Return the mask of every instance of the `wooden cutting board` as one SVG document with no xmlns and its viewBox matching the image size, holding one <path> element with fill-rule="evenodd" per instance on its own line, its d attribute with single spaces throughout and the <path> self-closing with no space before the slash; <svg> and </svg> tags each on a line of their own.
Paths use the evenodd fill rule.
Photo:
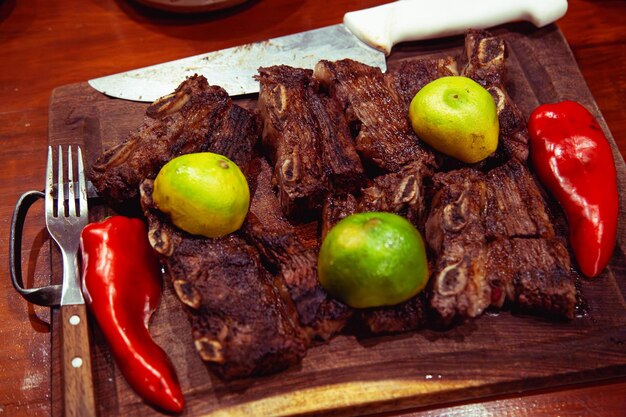
<svg viewBox="0 0 626 417">
<path fill-rule="evenodd" d="M 183 416 L 244 416 L 320 414 L 353 415 L 394 410 L 600 379 L 626 374 L 626 238 L 624 216 L 626 205 L 626 166 L 589 91 L 561 32 L 553 25 L 540 30 L 521 24 L 498 28 L 494 33 L 505 38 L 509 47 L 507 91 L 526 116 L 540 103 L 570 99 L 579 101 L 595 115 L 611 141 L 618 171 L 621 207 L 618 240 L 612 262 L 603 275 L 593 280 L 581 280 L 582 309 L 572 322 L 556 322 L 541 318 L 504 312 L 489 314 L 446 331 L 426 330 L 390 336 L 366 337 L 356 334 L 341 335 L 329 343 L 311 348 L 300 365 L 275 375 L 228 382 L 222 381 L 207 369 L 194 350 L 189 325 L 170 286 L 166 284 L 161 304 L 151 324 L 151 332 L 156 340 L 170 355 L 177 369 L 187 403 Z M 51 96 L 49 138 L 51 144 L 82 144 L 89 164 L 106 148 L 121 141 L 141 122 L 146 104 L 110 99 L 81 83 L 56 88 Z M 100 416 L 151 416 L 161 414 L 142 401 L 129 387 L 117 369 L 96 325 L 92 322 L 92 351 L 97 402 Z M 389 57 L 390 68 L 402 60 L 429 55 L 459 54 L 462 49 L 462 36 L 438 41 L 401 45 Z M 53 329 L 53 415 L 61 415 L 62 388 L 60 378 L 58 324 Z M 55 281 L 60 277 L 60 258 L 53 256 L 52 271 Z M 91 212 L 94 220 L 104 215 L 106 208 L 96 207 Z M 241 101 L 244 106 L 255 106 L 253 98 Z"/>
</svg>

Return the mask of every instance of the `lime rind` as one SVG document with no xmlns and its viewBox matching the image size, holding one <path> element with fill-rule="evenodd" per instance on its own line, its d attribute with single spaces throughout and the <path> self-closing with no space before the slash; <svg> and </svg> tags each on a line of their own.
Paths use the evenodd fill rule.
<svg viewBox="0 0 626 417">
<path fill-rule="evenodd" d="M 318 264 L 318 273 L 321 285 L 334 297 L 355 308 L 363 308 L 398 304 L 411 298 L 424 288 L 428 279 L 428 267 L 423 239 L 418 231 L 403 217 L 390 213 L 360 213 L 348 217 L 339 222 L 327 235 L 320 249 Z M 379 221 L 375 226 L 367 227 L 373 219 Z"/>
<path fill-rule="evenodd" d="M 239 229 L 245 219 L 249 207 L 250 195 L 246 178 L 236 164 L 224 156 L 208 152 L 187 154 L 171 160 L 161 169 L 154 182 L 153 199 L 159 210 L 170 216 L 172 223 L 188 233 L 212 237 L 220 237 Z"/>
<path fill-rule="evenodd" d="M 476 163 L 486 158 L 496 151 L 498 145 L 499 125 L 496 104 L 491 94 L 482 86 L 469 78 L 461 76 L 449 76 L 440 78 L 424 86 L 414 97 L 409 108 L 409 116 L 413 129 L 419 138 L 440 152 L 466 163 Z"/>
</svg>

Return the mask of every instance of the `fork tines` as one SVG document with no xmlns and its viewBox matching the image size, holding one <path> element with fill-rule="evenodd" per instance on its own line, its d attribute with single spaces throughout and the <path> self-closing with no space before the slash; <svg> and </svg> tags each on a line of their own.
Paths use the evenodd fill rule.
<svg viewBox="0 0 626 417">
<path fill-rule="evenodd" d="M 74 159 L 72 153 L 72 145 L 67 147 L 67 182 L 65 179 L 65 173 L 62 147 L 58 146 L 58 162 L 57 181 L 55 187 L 54 176 L 53 153 L 52 145 L 48 147 L 48 156 L 46 174 L 46 216 L 55 217 L 81 217 L 86 216 L 87 210 L 87 195 L 83 161 L 81 148 L 77 146 L 77 152 L 78 196 L 75 189 L 77 184 L 74 175 Z"/>
</svg>

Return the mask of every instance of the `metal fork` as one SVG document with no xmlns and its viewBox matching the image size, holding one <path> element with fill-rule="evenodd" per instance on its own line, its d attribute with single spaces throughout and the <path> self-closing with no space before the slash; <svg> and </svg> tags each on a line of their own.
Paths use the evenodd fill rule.
<svg viewBox="0 0 626 417">
<path fill-rule="evenodd" d="M 81 148 L 77 148 L 78 191 L 76 189 L 73 170 L 74 163 L 71 146 L 68 147 L 67 158 L 67 183 L 64 179 L 65 174 L 62 147 L 58 147 L 57 183 L 55 188 L 54 177 L 53 151 L 50 145 L 48 151 L 45 197 L 45 217 L 47 229 L 60 248 L 63 261 L 63 276 L 60 309 L 61 331 L 61 352 L 64 393 L 64 416 L 96 416 L 93 388 L 87 315 L 81 288 L 77 255 L 80 242 L 80 233 L 88 221 L 87 190 Z"/>
</svg>

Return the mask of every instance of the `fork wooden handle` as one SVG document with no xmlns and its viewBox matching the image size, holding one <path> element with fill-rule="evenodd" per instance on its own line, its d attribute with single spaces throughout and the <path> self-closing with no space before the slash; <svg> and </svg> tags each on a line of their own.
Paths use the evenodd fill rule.
<svg viewBox="0 0 626 417">
<path fill-rule="evenodd" d="M 61 330 L 61 352 L 64 393 L 64 417 L 96 417 L 96 412 L 92 376 L 89 339 L 86 308 L 84 304 L 60 306 Z"/>
</svg>

